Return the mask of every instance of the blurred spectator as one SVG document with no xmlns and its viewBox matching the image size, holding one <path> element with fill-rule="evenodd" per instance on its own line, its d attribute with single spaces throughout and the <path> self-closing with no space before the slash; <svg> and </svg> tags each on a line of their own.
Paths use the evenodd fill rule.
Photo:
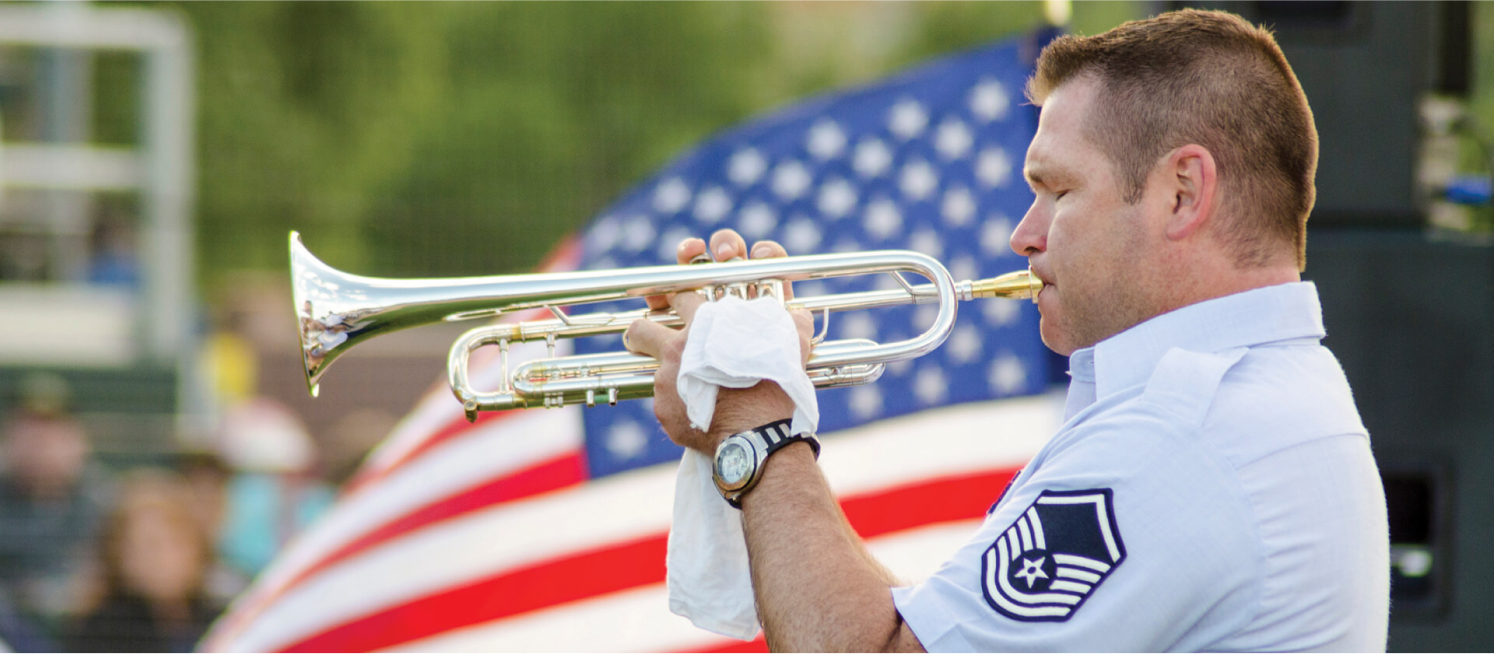
<svg viewBox="0 0 1494 654">
<path fill-rule="evenodd" d="M 216 548 L 219 536 L 223 531 L 224 520 L 227 513 L 227 488 L 233 472 L 216 454 L 205 452 L 192 452 L 181 455 L 176 466 L 190 491 L 193 514 L 212 545 Z M 204 582 L 205 591 L 210 600 L 225 604 L 245 589 L 250 581 L 248 576 L 223 563 L 220 558 L 215 557 Z"/>
<path fill-rule="evenodd" d="M 207 378 L 212 384 L 216 406 L 225 409 L 249 400 L 257 394 L 259 371 L 258 357 L 252 344 L 243 334 L 243 325 L 245 318 L 238 309 L 222 309 L 215 313 L 217 328 L 204 342 L 201 360 L 206 369 Z"/>
<path fill-rule="evenodd" d="M 94 227 L 91 237 L 92 255 L 88 266 L 87 275 L 88 283 L 134 289 L 139 286 L 140 274 L 136 248 L 136 237 L 126 218 L 110 204 L 106 204 Z"/>
<path fill-rule="evenodd" d="M 190 487 L 174 474 L 161 471 L 137 471 L 122 484 L 119 503 L 106 524 L 100 545 L 104 587 L 97 605 L 68 632 L 67 646 L 72 651 L 167 652 L 191 652 L 219 611 L 207 598 L 203 584 L 212 559 L 210 541 L 194 513 Z"/>
<path fill-rule="evenodd" d="M 6 594 L 0 588 L 0 652 L 16 651 L 21 652 L 42 652 L 56 649 L 39 629 L 21 616 Z"/>
<path fill-rule="evenodd" d="M 257 574 L 293 536 L 328 509 L 335 498 L 332 488 L 314 474 L 315 448 L 301 421 L 291 411 L 275 401 L 261 397 L 241 403 L 225 415 L 220 428 L 220 448 L 225 461 L 236 471 L 228 485 L 228 502 L 220 542 L 220 554 L 226 563 L 247 576 Z"/>
<path fill-rule="evenodd" d="M 0 585 L 21 614 L 38 617 L 47 627 L 77 607 L 84 581 L 89 578 L 89 551 L 102 516 L 106 513 L 110 493 L 104 474 L 88 465 L 89 445 L 82 427 L 66 413 L 69 393 L 61 379 L 51 375 L 36 375 L 23 380 L 18 404 L 0 428 L 0 456 L 5 466 L 0 474 L 0 577 Z"/>
</svg>

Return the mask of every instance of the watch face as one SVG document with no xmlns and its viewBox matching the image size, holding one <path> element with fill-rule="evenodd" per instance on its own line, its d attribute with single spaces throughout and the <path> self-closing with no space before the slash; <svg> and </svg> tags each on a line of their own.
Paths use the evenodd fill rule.
<svg viewBox="0 0 1494 654">
<path fill-rule="evenodd" d="M 716 463 L 717 473 L 723 482 L 730 488 L 734 488 L 747 481 L 751 474 L 754 463 L 752 456 L 744 444 L 737 442 L 727 442 L 717 454 Z"/>
</svg>

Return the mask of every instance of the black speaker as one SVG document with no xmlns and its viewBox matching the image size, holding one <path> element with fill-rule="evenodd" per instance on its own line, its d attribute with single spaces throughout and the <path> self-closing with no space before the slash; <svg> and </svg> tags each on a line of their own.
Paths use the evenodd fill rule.
<svg viewBox="0 0 1494 654">
<path fill-rule="evenodd" d="M 1341 360 L 1371 438 L 1387 494 L 1392 544 L 1392 589 L 1390 647 L 1392 651 L 1490 651 L 1494 643 L 1494 559 L 1486 552 L 1494 537 L 1494 247 L 1439 241 L 1417 230 L 1329 230 L 1309 235 L 1307 278 L 1318 284 L 1328 336 L 1323 343 Z"/>
<path fill-rule="evenodd" d="M 1424 208 L 1415 186 L 1419 136 L 1418 103 L 1427 92 L 1467 95 L 1470 73 L 1470 8 L 1464 2 L 1358 2 L 1336 1 L 1298 2 L 1221 1 L 1217 2 L 1166 2 L 1160 8 L 1196 7 L 1231 11 L 1255 23 L 1270 26 L 1302 85 L 1313 111 L 1320 141 L 1316 207 L 1309 223 L 1315 227 L 1416 227 L 1424 224 Z"/>
</svg>

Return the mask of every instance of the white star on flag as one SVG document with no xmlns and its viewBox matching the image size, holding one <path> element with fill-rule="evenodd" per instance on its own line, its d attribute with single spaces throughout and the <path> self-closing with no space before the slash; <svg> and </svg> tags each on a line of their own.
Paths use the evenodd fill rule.
<svg viewBox="0 0 1494 654">
<path fill-rule="evenodd" d="M 982 312 L 986 323 L 993 328 L 1005 327 L 1014 324 L 1021 314 L 1021 307 L 1012 302 L 987 302 L 982 305 Z"/>
<path fill-rule="evenodd" d="M 802 163 L 795 161 L 787 161 L 776 167 L 773 174 L 772 187 L 775 194 L 785 201 L 791 201 L 800 197 L 809 186 L 811 182 L 811 175 Z"/>
<path fill-rule="evenodd" d="M 728 164 L 728 178 L 738 185 L 744 187 L 753 185 L 760 179 L 767 168 L 767 162 L 759 151 L 754 148 L 746 148 L 735 153 L 731 158 Z"/>
<path fill-rule="evenodd" d="M 989 378 L 990 384 L 997 393 L 1007 395 L 1022 387 L 1026 383 L 1027 373 L 1021 359 L 1009 353 L 1003 353 L 992 362 Z"/>
<path fill-rule="evenodd" d="M 858 311 L 839 319 L 840 337 L 848 339 L 868 339 L 875 340 L 877 336 L 876 323 L 868 311 Z"/>
<path fill-rule="evenodd" d="M 973 143 L 973 137 L 963 121 L 951 118 L 942 123 L 937 130 L 935 140 L 935 149 L 947 160 L 954 160 L 962 158 L 970 149 Z"/>
<path fill-rule="evenodd" d="M 898 103 L 890 111 L 888 128 L 896 135 L 904 140 L 916 138 L 923 132 L 928 122 L 928 116 L 922 105 L 918 102 L 910 99 Z"/>
<path fill-rule="evenodd" d="M 647 445 L 647 436 L 644 431 L 637 423 L 630 421 L 617 421 L 609 432 L 606 439 L 606 448 L 620 459 L 630 459 L 636 457 L 644 451 Z"/>
<path fill-rule="evenodd" d="M 983 252 L 988 256 L 998 256 L 1012 252 L 1010 242 L 1013 230 L 1012 221 L 1004 216 L 996 215 L 987 219 L 982 226 L 980 237 L 980 245 Z"/>
<path fill-rule="evenodd" d="M 988 122 L 1005 118 L 1010 102 L 1008 96 L 1000 83 L 993 80 L 984 80 L 970 91 L 969 106 L 971 113 L 983 121 Z"/>
<path fill-rule="evenodd" d="M 654 198 L 654 208 L 662 214 L 672 214 L 677 212 L 689 203 L 691 196 L 691 190 L 684 181 L 677 177 L 668 179 L 658 186 Z"/>
<path fill-rule="evenodd" d="M 938 175 L 930 164 L 922 160 L 913 160 L 904 166 L 899 183 L 899 187 L 905 197 L 912 201 L 921 201 L 927 199 L 938 185 Z"/>
<path fill-rule="evenodd" d="M 1003 187 L 1007 185 L 1012 172 L 1012 163 L 1003 150 L 999 148 L 983 149 L 978 156 L 976 167 L 976 177 L 989 187 Z"/>
<path fill-rule="evenodd" d="M 942 370 L 936 366 L 930 366 L 919 369 L 914 384 L 914 391 L 919 400 L 928 405 L 938 404 L 943 401 L 947 393 L 947 380 Z"/>
<path fill-rule="evenodd" d="M 832 159 L 839 156 L 843 151 L 847 141 L 845 134 L 833 120 L 826 119 L 818 122 L 810 129 L 806 146 L 811 154 L 822 161 Z"/>
<path fill-rule="evenodd" d="M 973 324 L 963 324 L 955 328 L 944 347 L 949 348 L 948 356 L 952 362 L 963 365 L 975 361 L 982 351 L 982 336 L 980 332 Z"/>
<path fill-rule="evenodd" d="M 728 215 L 732 207 L 731 197 L 722 188 L 714 186 L 704 190 L 697 196 L 693 213 L 700 225 L 708 227 L 715 224 Z"/>
<path fill-rule="evenodd" d="M 754 240 L 764 239 L 777 226 L 777 216 L 773 209 L 763 202 L 755 202 L 743 208 L 738 225 L 739 231 L 744 237 Z"/>
<path fill-rule="evenodd" d="M 815 252 L 821 240 L 821 232 L 814 221 L 807 218 L 801 217 L 788 224 L 784 231 L 783 245 L 790 254 L 809 254 Z"/>
<path fill-rule="evenodd" d="M 875 178 L 881 176 L 890 168 L 893 159 L 892 154 L 884 143 L 879 139 L 872 138 L 860 142 L 856 147 L 853 159 L 853 167 L 860 176 L 868 178 Z"/>
<path fill-rule="evenodd" d="M 970 280 L 974 280 L 980 276 L 980 267 L 975 258 L 967 254 L 962 254 L 953 258 L 948 267 L 952 277 L 957 281 Z"/>
<path fill-rule="evenodd" d="M 949 189 L 945 194 L 941 208 L 941 214 L 948 224 L 953 227 L 961 227 L 967 225 L 977 210 L 973 194 L 966 188 L 962 186 Z"/>
<path fill-rule="evenodd" d="M 656 232 L 653 222 L 645 215 L 637 215 L 628 220 L 623 230 L 622 241 L 622 246 L 632 252 L 641 252 L 654 241 Z"/>
<path fill-rule="evenodd" d="M 910 248 L 936 259 L 942 259 L 944 252 L 944 244 L 938 233 L 931 229 L 920 229 L 911 236 L 908 243 Z"/>
<path fill-rule="evenodd" d="M 865 213 L 865 228 L 871 235 L 884 240 L 895 236 L 900 229 L 902 224 L 901 214 L 896 204 L 888 199 L 884 198 L 872 202 L 868 206 Z"/>
<path fill-rule="evenodd" d="M 881 393 L 875 385 L 865 385 L 854 387 L 851 391 L 851 396 L 848 403 L 850 411 L 859 419 L 865 420 L 876 417 L 882 410 L 883 401 Z"/>
<path fill-rule="evenodd" d="M 846 180 L 840 179 L 833 179 L 822 185 L 817 204 L 818 208 L 823 215 L 832 219 L 839 219 L 848 214 L 854 207 L 857 201 L 857 194 L 854 186 Z"/>
</svg>

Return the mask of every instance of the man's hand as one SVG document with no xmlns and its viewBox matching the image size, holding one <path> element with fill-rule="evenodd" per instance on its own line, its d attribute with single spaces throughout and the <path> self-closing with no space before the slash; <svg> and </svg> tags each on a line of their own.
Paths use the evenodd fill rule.
<svg viewBox="0 0 1494 654">
<path fill-rule="evenodd" d="M 732 434 L 792 416 L 794 404 L 776 383 L 767 380 L 747 389 L 720 388 L 710 430 L 704 432 L 691 428 L 684 403 L 678 395 L 676 385 L 681 357 L 694 315 L 706 299 L 696 292 L 688 291 L 665 296 L 652 296 L 646 299 L 653 310 L 672 309 L 684 320 L 685 326 L 679 330 L 669 329 L 647 319 L 635 321 L 624 334 L 624 342 L 629 351 L 657 358 L 661 364 L 655 375 L 655 415 L 668 435 L 677 444 L 711 455 L 722 440 Z M 709 249 L 717 262 L 746 257 L 747 249 L 744 239 L 733 230 L 721 230 L 712 235 Z M 801 357 L 807 361 L 814 322 L 808 312 L 800 310 L 792 312 L 799 333 Z M 682 242 L 677 249 L 677 261 L 684 265 L 707 251 L 707 243 L 695 237 Z M 775 241 L 761 241 L 754 245 L 750 257 L 757 259 L 786 256 L 786 251 Z M 784 285 L 785 300 L 793 298 L 789 285 Z"/>
</svg>

